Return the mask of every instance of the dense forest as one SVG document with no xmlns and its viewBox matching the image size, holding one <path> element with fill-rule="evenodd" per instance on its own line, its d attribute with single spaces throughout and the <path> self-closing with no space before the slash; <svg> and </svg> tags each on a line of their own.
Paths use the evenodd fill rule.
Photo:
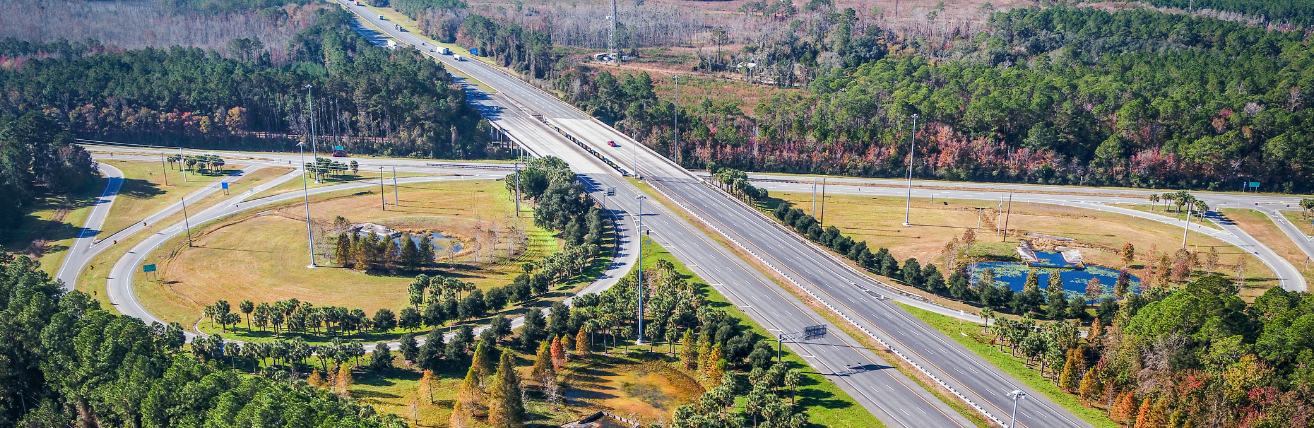
<svg viewBox="0 0 1314 428">
<path fill-rule="evenodd" d="M 46 118 L 39 112 L 29 112 L 19 117 L 0 115 L 0 239 L 7 238 L 8 233 L 21 226 L 25 214 L 40 196 L 66 196 L 75 191 L 82 190 L 94 182 L 99 174 L 89 154 L 80 146 L 74 145 L 70 134 L 57 124 Z"/>
<path fill-rule="evenodd" d="M 1272 21 L 1305 26 L 1314 23 L 1314 2 L 1307 0 L 1290 0 L 1280 1 L 1258 0 L 1147 0 L 1149 4 L 1160 7 L 1169 7 L 1187 10 L 1213 9 L 1220 11 L 1235 12 Z"/>
<path fill-rule="evenodd" d="M 140 319 L 113 314 L 100 308 L 96 299 L 76 291 L 67 293 L 30 259 L 5 254 L 0 259 L 0 335 L 6 344 L 0 351 L 0 427 L 55 426 L 212 426 L 225 427 L 264 426 L 405 427 L 405 423 L 394 415 L 376 415 L 374 409 L 301 382 L 286 381 L 287 370 L 269 370 L 270 376 L 250 376 L 228 365 L 221 348 L 206 340 L 192 347 L 193 353 L 183 352 L 184 336 L 180 325 L 144 325 Z M 290 362 L 297 357 L 284 356 Z"/>
<path fill-rule="evenodd" d="M 72 43 L 62 57 L 30 60 L 12 70 L 0 70 L 0 86 L 8 95 L 0 104 L 0 113 L 19 114 L 36 109 L 65 126 L 77 137 L 212 148 L 294 150 L 298 137 L 308 134 L 306 85 L 313 85 L 315 129 L 318 134 L 353 153 L 471 159 L 504 156 L 488 143 L 488 128 L 443 67 L 413 50 L 394 51 L 374 46 L 351 29 L 352 17 L 346 10 L 319 10 L 315 24 L 300 31 L 287 47 L 294 62 L 283 66 L 273 64 L 267 52 L 261 51 L 257 40 L 240 45 L 246 49 L 236 58 L 225 58 L 216 52 L 182 47 L 99 53 Z M 21 50 L 22 43 L 9 43 Z"/>
</svg>

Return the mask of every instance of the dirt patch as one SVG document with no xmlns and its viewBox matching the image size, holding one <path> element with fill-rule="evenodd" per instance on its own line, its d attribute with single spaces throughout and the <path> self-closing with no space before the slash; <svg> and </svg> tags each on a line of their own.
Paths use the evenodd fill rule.
<svg viewBox="0 0 1314 428">
<path fill-rule="evenodd" d="M 590 360 L 580 366 L 570 369 L 563 378 L 567 402 L 573 407 L 601 410 L 628 417 L 635 416 L 644 421 L 655 421 L 669 418 L 676 407 L 692 402 L 705 391 L 696 380 L 662 362 L 633 363 L 628 361 Z"/>
</svg>

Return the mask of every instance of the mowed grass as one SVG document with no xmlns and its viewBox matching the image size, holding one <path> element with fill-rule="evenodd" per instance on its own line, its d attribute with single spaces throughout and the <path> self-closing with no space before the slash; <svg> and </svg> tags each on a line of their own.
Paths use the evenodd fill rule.
<svg viewBox="0 0 1314 428">
<path fill-rule="evenodd" d="M 1103 411 L 1083 405 L 1076 396 L 1062 391 L 1051 381 L 1040 376 L 1038 371 L 1027 367 L 1024 360 L 1010 356 L 991 345 L 991 337 L 981 333 L 982 329 L 980 325 L 898 303 L 900 307 L 956 341 L 1010 375 L 1014 379 L 1020 381 L 1078 417 L 1097 428 L 1117 428 L 1121 426 L 1109 420 Z"/>
<path fill-rule="evenodd" d="M 1314 236 L 1314 224 L 1310 222 L 1314 220 L 1314 216 L 1303 214 L 1298 211 L 1280 211 L 1284 217 L 1294 225 L 1306 235 L 1309 236 Z"/>
<path fill-rule="evenodd" d="M 804 375 L 804 380 L 797 393 L 798 403 L 809 416 L 813 426 L 839 427 L 881 427 L 886 426 L 871 413 L 857 404 L 855 400 L 837 385 L 826 379 L 803 361 L 801 357 L 792 352 L 783 353 L 783 361 L 792 369 L 799 369 Z M 724 310 L 731 316 L 741 319 L 745 325 L 763 338 L 771 338 L 775 336 L 751 319 L 726 298 L 698 277 L 673 255 L 650 239 L 645 237 L 644 241 L 643 256 L 645 268 L 653 266 L 660 260 L 670 261 L 687 281 L 704 284 L 702 292 L 712 307 Z M 666 351 L 670 346 L 654 346 L 653 350 Z M 678 344 L 674 349 L 679 352 Z"/>
<path fill-rule="evenodd" d="M 292 298 L 322 306 L 330 305 L 364 309 L 368 314 L 385 307 L 396 311 L 409 304 L 407 287 L 416 273 L 376 274 L 333 266 L 328 257 L 318 257 L 319 268 L 310 269 L 303 208 L 295 203 L 223 220 L 193 230 L 196 247 L 186 247 L 185 236 L 177 237 L 149 256 L 149 260 L 160 264 L 159 282 L 139 273 L 135 278 L 138 295 L 146 308 L 162 318 L 187 324 L 199 318 L 201 308 L 223 298 L 232 304 L 247 299 L 257 302 L 270 302 Z M 538 232 L 529 219 L 514 220 L 514 203 L 510 201 L 501 182 L 483 180 L 402 185 L 402 205 L 382 212 L 374 202 L 378 197 L 377 189 L 370 191 L 352 190 L 312 198 L 311 212 L 316 221 L 328 221 L 339 215 L 353 222 L 374 222 L 402 230 L 437 230 L 450 237 L 474 237 L 477 228 L 489 229 L 512 226 L 529 232 L 531 244 L 520 257 L 538 258 L 558 249 L 556 239 Z M 468 253 L 457 254 L 454 265 L 444 263 L 443 274 L 454 276 L 484 289 L 507 284 L 521 270 L 517 259 L 491 264 L 484 262 L 475 264 Z M 332 252 L 322 247 L 316 252 Z"/>
<path fill-rule="evenodd" d="M 1314 276 L 1310 270 L 1304 268 L 1308 257 L 1302 249 L 1265 214 L 1257 210 L 1228 208 L 1219 211 L 1244 231 L 1285 259 L 1290 262 L 1301 272 L 1307 283 L 1314 283 Z"/>
<path fill-rule="evenodd" d="M 95 298 L 101 302 L 103 308 L 118 313 L 105 294 L 101 293 L 106 287 L 106 276 L 113 264 L 135 245 L 147 237 L 183 220 L 183 213 L 177 212 L 140 231 L 130 239 L 115 243 L 92 259 L 85 270 L 78 277 L 76 288 L 84 292 L 92 293 Z M 230 184 L 230 195 L 224 195 L 221 191 L 188 205 L 189 213 L 193 210 L 200 211 L 210 207 L 217 203 L 234 197 L 245 191 L 288 172 L 291 168 L 274 167 L 261 169 L 249 175 L 241 177 Z M 168 205 L 163 205 L 152 211 L 136 213 L 137 219 L 145 218 Z"/>
<path fill-rule="evenodd" d="M 98 239 L 102 239 L 139 221 L 150 214 L 179 201 L 181 197 L 211 185 L 237 168 L 231 165 L 211 173 L 199 174 L 188 172 L 186 182 L 183 178 L 181 171 L 165 169 L 157 162 L 121 161 L 110 159 L 102 159 L 98 161 L 113 166 L 122 171 L 124 178 L 123 184 L 98 235 Z M 168 185 L 163 184 L 166 171 L 168 175 Z"/>
<path fill-rule="evenodd" d="M 1186 220 L 1187 216 L 1185 207 L 1180 211 L 1177 210 L 1175 205 L 1169 204 L 1166 206 L 1162 203 L 1155 205 L 1142 205 L 1138 204 L 1132 205 L 1118 205 L 1118 206 L 1163 216 L 1180 220 Z M 1207 221 L 1202 222 L 1197 212 L 1192 212 L 1191 219 L 1192 224 L 1199 224 L 1212 229 L 1222 230 L 1212 223 Z"/>
<path fill-rule="evenodd" d="M 1132 275 L 1142 276 L 1150 249 L 1170 253 L 1181 247 L 1182 229 L 1170 225 L 1125 215 L 1081 208 L 1045 204 L 1013 203 L 1007 226 L 1012 233 L 1007 243 L 994 233 L 997 201 L 937 200 L 932 204 L 928 198 L 912 198 L 911 226 L 903 227 L 905 198 L 852 195 L 826 195 L 825 214 L 826 225 L 834 225 L 856 241 L 866 241 L 871 249 L 888 248 L 901 263 L 911 256 L 925 262 L 943 263 L 941 252 L 946 244 L 969 229 L 976 229 L 978 220 L 976 207 L 992 207 L 981 214 L 981 228 L 972 255 L 992 259 L 1014 259 L 1017 236 L 1028 232 L 1072 238 L 1089 247 L 1081 249 L 1087 264 L 1117 268 L 1123 267 L 1118 251 L 1128 241 L 1136 248 L 1137 260 L 1130 266 Z M 1220 255 L 1220 274 L 1231 275 L 1233 266 L 1242 257 L 1247 259 L 1247 285 L 1241 295 L 1250 300 L 1276 284 L 1273 272 L 1253 255 L 1212 237 L 1191 233 L 1187 240 L 1187 249 L 1207 253 L 1210 247 L 1216 247 Z M 773 198 L 788 201 L 810 213 L 811 193 L 772 193 Z M 764 204 L 769 209 L 775 204 Z"/>
<path fill-rule="evenodd" d="M 379 176 L 377 172 L 372 175 L 366 169 L 357 174 L 350 173 L 330 176 L 326 176 L 323 181 L 317 182 L 308 176 L 305 182 L 299 177 L 264 191 L 259 196 L 270 196 L 288 192 L 342 184 L 354 182 L 370 182 L 377 186 L 379 182 Z M 392 173 L 384 173 L 383 183 L 390 203 L 392 199 Z M 436 175 L 434 174 L 404 173 L 399 173 L 396 178 Z"/>
</svg>

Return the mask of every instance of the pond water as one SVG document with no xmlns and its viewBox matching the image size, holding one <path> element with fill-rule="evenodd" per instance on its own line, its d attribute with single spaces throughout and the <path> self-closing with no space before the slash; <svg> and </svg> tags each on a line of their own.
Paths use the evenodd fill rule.
<svg viewBox="0 0 1314 428">
<path fill-rule="evenodd" d="M 1065 291 L 1069 297 L 1076 295 L 1084 295 L 1089 281 L 1093 278 L 1098 278 L 1104 291 L 1097 300 L 1113 295 L 1114 287 L 1120 274 L 1118 270 L 1103 267 L 1087 265 L 1084 269 L 1074 269 L 1062 259 L 1061 254 L 1050 252 L 1035 252 L 1042 262 L 1033 267 L 1024 263 L 1012 262 L 984 262 L 967 265 L 967 270 L 973 284 L 975 285 L 986 268 L 993 269 L 996 281 L 1006 283 L 1016 292 L 1022 292 L 1029 270 L 1036 270 L 1041 288 L 1045 289 L 1049 282 L 1049 276 L 1055 273 L 1060 274 Z M 1137 293 L 1140 289 L 1140 279 L 1134 276 L 1130 276 L 1129 292 Z"/>
</svg>

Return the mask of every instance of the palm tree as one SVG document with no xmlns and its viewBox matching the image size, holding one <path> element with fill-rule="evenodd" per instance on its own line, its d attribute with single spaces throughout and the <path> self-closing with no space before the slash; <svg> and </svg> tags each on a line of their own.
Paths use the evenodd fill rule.
<svg viewBox="0 0 1314 428">
<path fill-rule="evenodd" d="M 1152 204 L 1152 210 L 1153 212 L 1154 208 L 1160 200 L 1159 195 L 1157 194 L 1151 194 L 1147 197 Z"/>
</svg>

